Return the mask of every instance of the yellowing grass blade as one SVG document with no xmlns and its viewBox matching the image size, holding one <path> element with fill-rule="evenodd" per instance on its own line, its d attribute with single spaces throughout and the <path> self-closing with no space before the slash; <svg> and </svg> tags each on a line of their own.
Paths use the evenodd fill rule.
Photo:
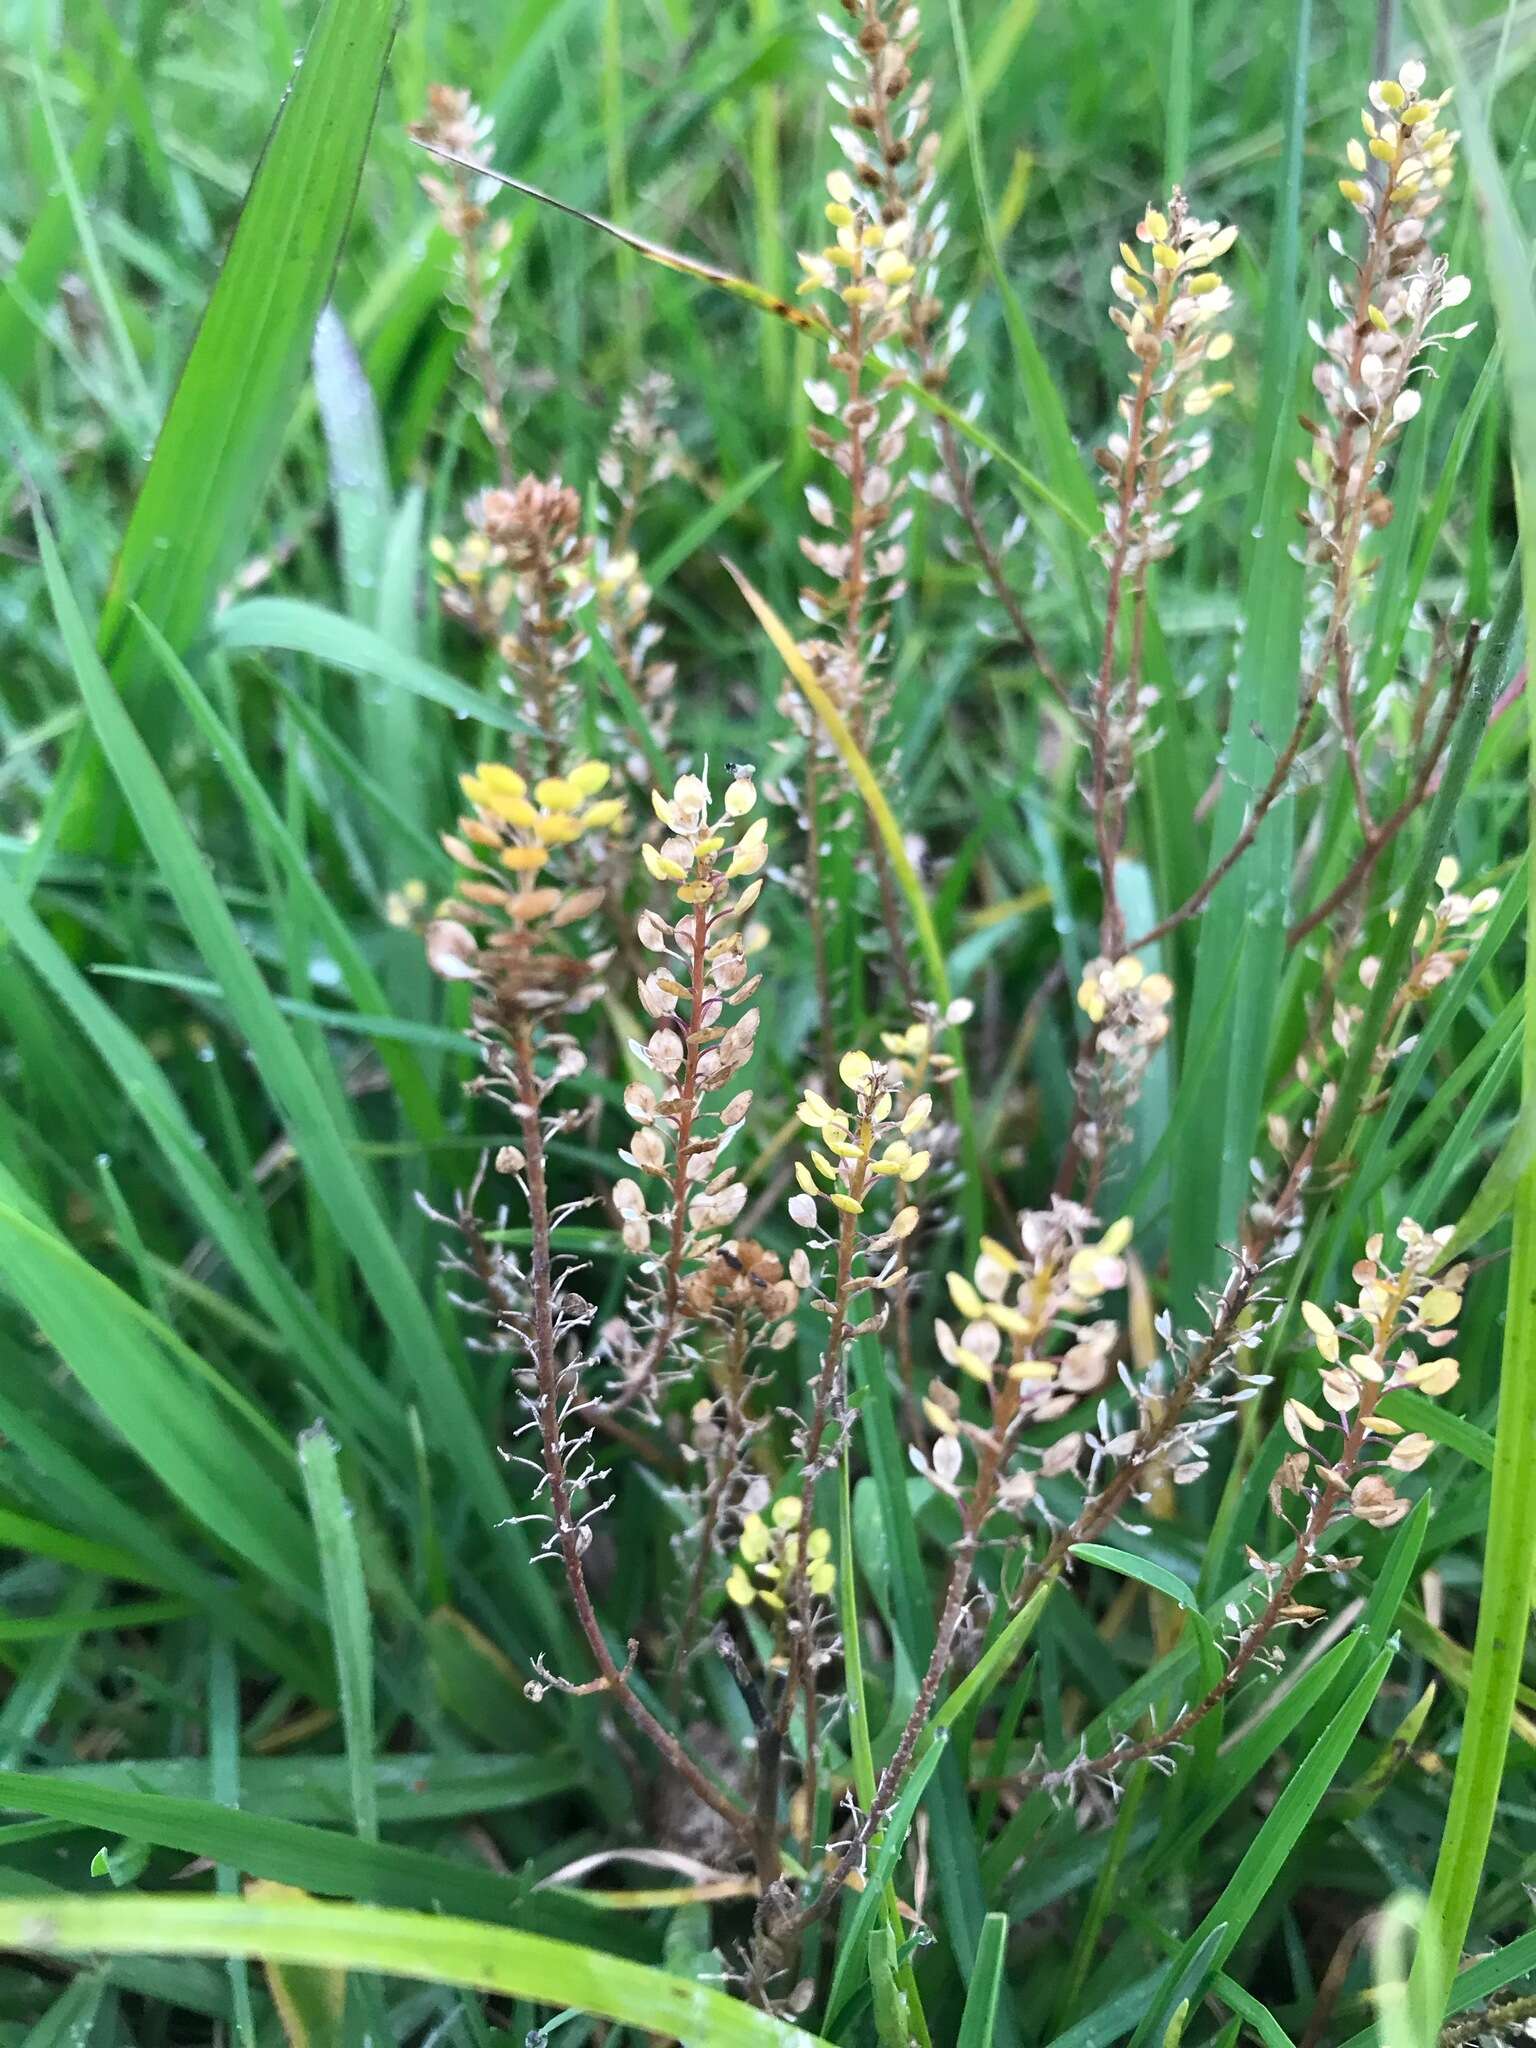
<svg viewBox="0 0 1536 2048">
<path fill-rule="evenodd" d="M 345 1971 L 296 1965 L 263 1957 L 268 1984 L 290 2048 L 320 2048 L 336 2038 L 345 2012 L 347 1984 Z M 260 1879 L 245 1886 L 245 1897 L 252 1902 L 277 1906 L 299 1906 L 310 1897 L 300 1889 Z"/>
<path fill-rule="evenodd" d="M 913 919 L 936 1005 L 942 1016 L 950 1007 L 952 992 L 942 947 L 923 885 L 908 856 L 900 826 L 865 754 L 781 619 L 748 579 L 727 559 L 725 565 L 836 750 L 871 817 Z M 961 1135 L 966 1167 L 967 1234 L 975 1239 L 981 1228 L 982 1182 L 970 1093 L 960 1033 L 951 1027 L 951 1051 L 957 1065 L 952 1100 Z"/>
<path fill-rule="evenodd" d="M 587 211 L 512 176 L 465 159 L 417 137 L 418 148 L 477 177 L 486 178 L 602 231 L 624 246 L 665 267 L 705 282 L 807 332 L 827 333 L 827 324 L 820 316 L 736 274 L 643 237 L 603 217 Z"/>
</svg>

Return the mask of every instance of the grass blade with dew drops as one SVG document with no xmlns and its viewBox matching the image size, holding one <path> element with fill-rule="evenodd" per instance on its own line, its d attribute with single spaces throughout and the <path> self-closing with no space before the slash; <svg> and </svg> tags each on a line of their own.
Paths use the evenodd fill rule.
<svg viewBox="0 0 1536 2048">
<path fill-rule="evenodd" d="M 1438 1853 L 1425 1923 L 1406 1993 L 1409 2010 L 1434 2022 L 1462 1959 L 1496 1815 L 1536 1576 L 1536 1489 L 1531 1480 L 1532 1449 L 1536 1442 L 1536 1160 L 1526 1161 L 1514 1190 L 1513 1235 L 1491 1493 L 1472 1671 L 1444 1836 Z M 1490 133 L 1482 95 L 1469 76 L 1440 0 L 1420 0 L 1418 11 L 1455 86 L 1468 160 L 1479 191 L 1489 278 L 1500 328 L 1512 443 L 1519 554 L 1508 575 L 1523 582 L 1526 662 L 1536 656 L 1536 299 L 1531 286 L 1526 244 Z M 1525 1107 L 1536 1101 L 1536 890 L 1528 894 L 1521 1094 Z M 1440 798 L 1464 782 L 1482 723 L 1470 704 L 1452 750 Z M 1528 835 L 1536 826 L 1536 744 L 1528 739 Z M 1520 599 L 1506 588 L 1498 609 L 1510 638 Z M 1473 692 L 1480 694 L 1494 658 L 1486 645 Z M 1439 806 L 1426 833 L 1425 856 L 1438 849 Z M 1400 927 L 1418 917 L 1412 884 Z M 1499 639 L 1498 619 L 1488 641 Z"/>
<path fill-rule="evenodd" d="M 704 1985 L 589 1948 L 505 1927 L 461 1919 L 316 1900 L 261 1901 L 126 1894 L 109 1900 L 8 1899 L 0 1903 L 0 1939 L 7 1947 L 52 1953 L 236 1956 L 468 1986 L 545 2005 L 572 2009 L 698 2048 L 816 2048 L 818 2037 Z"/>
<path fill-rule="evenodd" d="M 379 1820 L 374 1767 L 376 1747 L 373 1680 L 373 1635 L 367 1590 L 351 1508 L 342 1490 L 337 1446 L 319 1423 L 299 1437 L 298 1456 L 314 1529 L 337 1672 L 355 1830 L 362 1840 L 378 1840 Z"/>
</svg>

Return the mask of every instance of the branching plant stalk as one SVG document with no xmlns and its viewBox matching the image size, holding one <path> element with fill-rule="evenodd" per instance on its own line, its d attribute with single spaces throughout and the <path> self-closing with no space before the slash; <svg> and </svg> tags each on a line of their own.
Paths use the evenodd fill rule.
<svg viewBox="0 0 1536 2048">
<path fill-rule="evenodd" d="M 976 1482 L 963 1507 L 961 1535 L 952 1552 L 952 1561 L 930 1657 L 896 1747 L 878 1779 L 868 1810 L 841 1849 L 815 1898 L 808 1902 L 789 1923 L 788 1934 L 800 1936 L 827 1913 L 891 1813 L 908 1773 L 950 1667 L 956 1638 L 963 1618 L 983 1529 L 996 1501 L 998 1483 L 1021 1407 L 1017 1382 L 1009 1379 L 1000 1390 L 993 1431 L 979 1455 Z"/>
<path fill-rule="evenodd" d="M 1368 880 L 1378 861 L 1428 796 L 1469 690 L 1477 634 L 1469 635 L 1465 653 L 1458 665 L 1436 730 L 1418 762 L 1409 791 L 1391 814 L 1367 834 L 1366 842 L 1342 880 L 1316 908 L 1292 925 L 1287 935 L 1287 946 L 1295 947 L 1320 926 L 1328 923 Z"/>
<path fill-rule="evenodd" d="M 1098 1775 L 1127 1768 L 1173 1749 L 1231 1694 L 1277 1628 L 1284 1623 L 1299 1583 L 1314 1568 L 1319 1544 L 1340 1502 L 1346 1496 L 1368 1438 L 1370 1421 L 1380 1397 L 1381 1387 L 1368 1385 L 1336 1461 L 1325 1470 L 1321 1487 L 1289 1560 L 1275 1579 L 1262 1611 L 1245 1630 L 1220 1679 L 1200 1698 L 1182 1710 L 1170 1724 L 1128 1747 L 1114 1748 L 1097 1757 L 1075 1763 L 1069 1772 L 1035 1771 L 1009 1780 L 1013 1785 L 1036 1788 L 1062 1783 L 1067 1776 Z"/>
</svg>

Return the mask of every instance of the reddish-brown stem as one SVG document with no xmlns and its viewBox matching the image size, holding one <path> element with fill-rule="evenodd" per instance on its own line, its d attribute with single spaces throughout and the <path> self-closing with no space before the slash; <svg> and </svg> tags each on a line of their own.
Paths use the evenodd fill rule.
<svg viewBox="0 0 1536 2048">
<path fill-rule="evenodd" d="M 1266 816 L 1283 793 L 1324 689 L 1328 666 L 1326 648 L 1310 673 L 1292 730 L 1276 761 L 1269 779 L 1250 810 L 1246 822 L 1231 845 L 1185 902 L 1131 942 L 1133 952 L 1157 941 L 1202 910 L 1217 887 L 1252 845 Z"/>
<path fill-rule="evenodd" d="M 1320 1543 L 1340 1501 L 1345 1497 L 1370 1434 L 1370 1423 L 1383 1390 L 1381 1384 L 1365 1382 L 1358 1409 L 1336 1459 L 1323 1468 L 1321 1486 L 1289 1560 L 1274 1581 L 1262 1611 L 1244 1631 L 1235 1652 L 1218 1682 L 1161 1730 L 1128 1747 L 1114 1749 L 1070 1767 L 1071 1775 L 1096 1774 L 1127 1768 L 1174 1747 L 1230 1695 L 1276 1629 L 1283 1623 L 1299 1582 L 1314 1565 Z M 1031 1772 L 1008 1782 L 1029 1787 L 1060 1781 L 1062 1772 Z"/>
<path fill-rule="evenodd" d="M 671 1688 L 674 1714 L 680 1701 L 685 1671 L 695 1642 L 717 1536 L 726 1499 L 740 1466 L 746 1420 L 743 1408 L 746 1385 L 745 1363 L 748 1339 L 744 1313 L 736 1311 L 728 1337 L 722 1371 L 724 1382 L 724 1414 L 723 1441 L 716 1468 L 706 1492 L 697 1538 L 697 1549 L 675 1652 Z"/>
<path fill-rule="evenodd" d="M 1399 831 L 1419 809 L 1430 790 L 1465 697 L 1470 680 L 1470 666 L 1464 662 L 1459 665 L 1438 727 L 1420 761 L 1409 792 L 1386 820 L 1372 828 L 1361 851 L 1342 880 L 1317 907 L 1290 927 L 1287 944 L 1293 947 L 1330 919 L 1362 887 Z"/>
<path fill-rule="evenodd" d="M 1000 1389 L 991 1432 L 979 1452 L 976 1482 L 963 1508 L 961 1536 L 955 1546 L 932 1651 L 896 1748 L 877 1782 L 869 1808 L 841 1850 L 816 1897 L 796 1915 L 788 1930 L 798 1935 L 826 1913 L 857 1866 L 865 1850 L 886 1819 L 903 1785 L 947 1674 L 968 1594 L 981 1534 L 995 1502 L 997 1483 L 1020 1410 L 1018 1383 L 1006 1378 Z"/>
<path fill-rule="evenodd" d="M 704 1804 L 741 1833 L 749 1829 L 752 1817 L 716 1785 L 638 1697 L 611 1652 L 591 1598 L 584 1567 L 581 1527 L 574 1511 L 562 1437 L 561 1370 L 557 1347 L 551 1215 L 548 1193 L 539 1087 L 531 1025 L 519 1022 L 510 1037 L 521 1111 L 531 1241 L 529 1271 L 532 1318 L 532 1346 L 541 1450 L 555 1540 L 576 1618 L 605 1685 L 631 1721 Z"/>
<path fill-rule="evenodd" d="M 1422 314 L 1398 355 L 1400 368 L 1381 398 L 1363 462 L 1359 489 L 1352 489 L 1352 451 L 1359 422 L 1353 415 L 1343 423 L 1334 462 L 1331 558 L 1332 597 L 1329 618 L 1288 739 L 1235 841 L 1187 900 L 1132 942 L 1135 949 L 1154 942 L 1201 911 L 1220 883 L 1252 845 L 1267 814 L 1283 792 L 1333 667 L 1340 730 L 1356 808 L 1369 850 L 1376 828 L 1365 783 L 1353 705 L 1353 652 L 1349 636 L 1349 617 L 1353 592 L 1353 563 L 1361 542 L 1368 491 L 1395 400 L 1411 367 L 1427 315 Z M 1372 327 L 1368 311 L 1379 279 L 1373 262 L 1362 265 L 1354 312 L 1355 344 L 1350 366 L 1350 383 L 1359 381 L 1361 359 Z M 1372 251 L 1384 246 L 1390 178 L 1383 183 L 1370 238 Z M 1382 849 L 1368 853 L 1367 873 Z"/>
</svg>

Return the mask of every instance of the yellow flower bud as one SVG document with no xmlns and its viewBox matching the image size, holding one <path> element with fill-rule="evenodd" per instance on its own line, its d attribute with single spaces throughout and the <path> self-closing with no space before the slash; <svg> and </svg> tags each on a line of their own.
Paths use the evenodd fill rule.
<svg viewBox="0 0 1536 2048">
<path fill-rule="evenodd" d="M 584 831 L 605 829 L 617 822 L 623 811 L 623 798 L 609 798 L 588 807 L 581 815 L 581 826 Z"/>
<path fill-rule="evenodd" d="M 856 1049 L 844 1054 L 839 1063 L 839 1077 L 848 1088 L 857 1091 L 865 1085 L 873 1070 L 873 1062 L 867 1053 Z"/>
<path fill-rule="evenodd" d="M 659 880 L 682 881 L 686 871 L 678 862 L 662 855 L 648 843 L 644 843 L 641 848 L 643 861 L 653 878 Z"/>
</svg>

